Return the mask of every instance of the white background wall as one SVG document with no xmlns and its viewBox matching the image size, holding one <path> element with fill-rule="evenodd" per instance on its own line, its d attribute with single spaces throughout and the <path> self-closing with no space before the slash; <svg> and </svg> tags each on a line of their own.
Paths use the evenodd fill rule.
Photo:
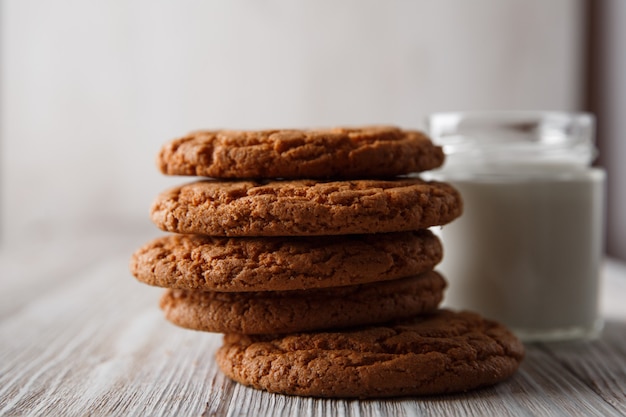
<svg viewBox="0 0 626 417">
<path fill-rule="evenodd" d="M 149 227 L 148 208 L 157 192 L 184 179 L 166 179 L 157 173 L 153 160 L 161 143 L 197 128 L 305 127 L 350 124 L 392 123 L 407 127 L 421 127 L 424 115 L 432 111 L 470 109 L 535 109 L 578 110 L 582 105 L 584 56 L 583 2 L 572 0 L 444 0 L 386 1 L 352 0 L 335 1 L 251 0 L 219 1 L 196 0 L 4 0 L 1 4 L 1 31 L 0 232 L 5 243 L 67 233 Z"/>
</svg>

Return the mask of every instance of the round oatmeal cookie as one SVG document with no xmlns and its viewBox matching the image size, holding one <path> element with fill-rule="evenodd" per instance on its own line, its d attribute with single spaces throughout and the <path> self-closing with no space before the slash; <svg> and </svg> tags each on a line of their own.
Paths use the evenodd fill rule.
<svg viewBox="0 0 626 417">
<path fill-rule="evenodd" d="M 298 291 L 276 291 L 231 293 L 184 290 L 168 290 L 161 299 L 160 305 L 169 321 L 181 327 L 210 332 L 252 334 L 284 333 L 334 328 L 384 322 L 426 313 L 435 310 L 441 301 L 446 282 L 437 272 L 428 272 L 417 276 L 388 281 L 343 287 Z"/>
<path fill-rule="evenodd" d="M 165 144 L 158 155 L 157 164 L 162 173 L 170 175 L 187 175 L 234 179 L 239 178 L 366 178 L 394 176 L 433 169 L 442 165 L 444 157 L 441 147 L 435 145 L 421 132 L 385 126 L 373 126 L 358 128 L 342 128 L 311 130 L 282 130 L 242 131 L 224 130 L 195 132 Z"/>
<path fill-rule="evenodd" d="M 322 397 L 355 397 L 364 398 L 427 395 L 461 392 L 501 382 L 511 376 L 517 369 L 524 356 L 523 344 L 502 325 L 470 312 L 454 312 L 447 310 L 439 310 L 432 315 L 418 316 L 403 322 L 345 330 L 268 336 L 249 336 L 237 334 L 225 334 L 223 346 L 217 351 L 217 362 L 223 372 L 233 380 L 255 388 L 283 394 Z"/>
<path fill-rule="evenodd" d="M 229 181 L 207 180 L 195 182 L 174 188 L 160 194 L 151 207 L 151 218 L 156 225 L 167 232 L 202 234 L 216 236 L 302 236 L 381 233 L 417 230 L 448 223 L 458 217 L 462 211 L 461 195 L 450 185 L 440 182 L 427 182 L 417 178 L 401 178 L 393 180 L 361 180 L 318 182 L 313 180 L 271 181 Z"/>
<path fill-rule="evenodd" d="M 428 230 L 379 234 L 300 237 L 241 237 L 235 238 L 172 234 L 160 237 L 146 244 L 133 254 L 130 264 L 130 270 L 137 279 L 147 284 L 169 288 L 229 292 L 302 290 L 307 289 L 343 286 L 402 278 L 431 270 L 442 260 L 442 247 L 438 238 Z"/>
</svg>

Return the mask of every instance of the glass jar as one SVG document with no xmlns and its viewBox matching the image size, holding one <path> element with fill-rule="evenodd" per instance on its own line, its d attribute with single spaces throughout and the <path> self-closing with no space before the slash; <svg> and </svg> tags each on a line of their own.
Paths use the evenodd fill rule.
<svg viewBox="0 0 626 417">
<path fill-rule="evenodd" d="M 449 182 L 460 191 L 464 201 L 464 211 L 461 217 L 438 231 L 444 246 L 444 258 L 439 268 L 449 283 L 444 305 L 458 309 L 470 309 L 506 324 L 524 341 L 537 341 L 594 338 L 603 327 L 599 311 L 600 266 L 603 253 L 605 171 L 590 166 L 596 155 L 593 115 L 583 113 L 535 112 L 486 112 L 482 113 L 440 113 L 427 117 L 428 130 L 434 142 L 443 146 L 447 159 L 441 170 L 431 172 L 433 179 Z"/>
</svg>

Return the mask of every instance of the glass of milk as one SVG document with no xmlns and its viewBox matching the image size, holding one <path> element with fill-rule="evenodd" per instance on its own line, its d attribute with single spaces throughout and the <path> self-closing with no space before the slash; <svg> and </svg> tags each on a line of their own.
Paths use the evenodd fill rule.
<svg viewBox="0 0 626 417">
<path fill-rule="evenodd" d="M 595 338 L 603 328 L 599 312 L 599 271 L 603 253 L 604 204 L 605 172 L 590 166 L 596 155 L 593 115 L 583 113 L 534 112 L 485 112 L 481 113 L 434 113 L 427 118 L 428 130 L 433 140 L 444 147 L 446 162 L 440 170 L 431 173 L 434 179 L 450 182 L 461 192 L 464 202 L 464 213 L 460 218 L 438 230 L 446 253 L 440 268 L 449 283 L 444 305 L 452 308 L 473 310 L 504 323 L 525 341 L 540 341 Z"/>
</svg>

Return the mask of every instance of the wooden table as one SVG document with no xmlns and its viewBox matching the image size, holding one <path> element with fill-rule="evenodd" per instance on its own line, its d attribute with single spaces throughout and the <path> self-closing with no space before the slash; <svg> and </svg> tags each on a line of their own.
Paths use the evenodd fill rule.
<svg viewBox="0 0 626 417">
<path fill-rule="evenodd" d="M 3 283 L 0 298 L 0 416 L 48 416 L 120 415 L 127 416 L 262 416 L 269 415 L 292 416 L 420 416 L 425 415 L 470 416 L 484 415 L 515 416 L 579 415 L 584 416 L 626 416 L 626 265 L 606 261 L 603 297 L 606 326 L 600 339 L 592 342 L 528 345 L 526 358 L 517 374 L 510 380 L 494 387 L 459 395 L 368 401 L 301 398 L 269 394 L 244 387 L 228 380 L 217 369 L 213 357 L 222 336 L 179 329 L 164 320 L 157 306 L 161 290 L 140 284 L 130 276 L 127 266 L 130 253 L 152 236 L 142 233 L 104 233 L 81 238 L 31 239 L 17 247 L 4 246 L 0 253 L 0 275 Z"/>
</svg>

